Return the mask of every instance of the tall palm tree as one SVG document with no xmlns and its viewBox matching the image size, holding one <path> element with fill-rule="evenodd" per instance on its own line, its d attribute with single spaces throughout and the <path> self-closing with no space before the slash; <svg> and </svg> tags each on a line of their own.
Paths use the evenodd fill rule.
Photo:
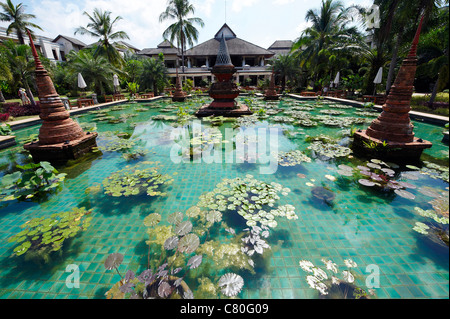
<svg viewBox="0 0 450 319">
<path fill-rule="evenodd" d="M 15 31 L 20 44 L 25 44 L 24 39 L 24 34 L 26 29 L 35 28 L 41 30 L 43 29 L 39 26 L 27 20 L 36 18 L 35 15 L 25 13 L 25 8 L 26 6 L 21 3 L 15 6 L 11 0 L 6 0 L 6 3 L 0 3 L 0 7 L 4 10 L 0 15 L 0 21 L 7 22 L 11 22 L 7 28 L 6 32 L 8 36 L 12 31 Z"/>
<path fill-rule="evenodd" d="M 193 5 L 189 3 L 189 0 L 168 0 L 168 5 L 165 11 L 161 13 L 159 18 L 160 22 L 167 20 L 177 20 L 164 31 L 163 36 L 165 40 L 168 40 L 172 43 L 177 42 L 178 50 L 181 50 L 182 58 L 182 66 L 184 72 L 184 54 L 186 47 L 186 43 L 192 46 L 198 41 L 198 31 L 194 26 L 194 24 L 199 24 L 202 28 L 204 25 L 203 19 L 195 17 L 187 18 L 190 14 L 195 14 L 195 9 Z"/>
<path fill-rule="evenodd" d="M 95 93 L 99 96 L 104 95 L 107 89 L 111 89 L 113 85 L 113 74 L 121 74 L 121 71 L 115 67 L 103 56 L 94 56 L 89 50 L 82 50 L 78 52 L 73 51 L 67 55 L 68 65 L 68 69 L 75 74 L 81 73 L 87 84 L 93 86 Z"/>
<path fill-rule="evenodd" d="M 117 67 L 121 67 L 123 64 L 123 59 L 115 46 L 109 41 L 113 40 L 124 39 L 130 39 L 126 32 L 122 31 L 113 31 L 116 23 L 122 19 L 119 15 L 112 20 L 111 16 L 111 12 L 107 11 L 103 12 L 102 10 L 96 8 L 91 16 L 86 12 L 82 13 L 89 18 L 90 22 L 86 27 L 80 27 L 75 30 L 74 34 L 88 35 L 99 38 L 98 45 L 94 52 L 94 57 L 105 56 L 110 63 Z"/>
<path fill-rule="evenodd" d="M 296 56 L 300 58 L 302 66 L 308 63 L 313 74 L 315 82 L 329 71 L 330 63 L 330 59 L 335 60 L 336 58 L 331 51 L 333 45 L 358 34 L 356 27 L 349 27 L 348 24 L 351 20 L 351 7 L 346 8 L 342 1 L 328 0 L 322 0 L 322 4 L 320 9 L 312 9 L 308 10 L 305 18 L 307 22 L 312 22 L 312 26 L 305 29 L 300 37 L 296 41 L 293 46 L 293 50 Z"/>
</svg>

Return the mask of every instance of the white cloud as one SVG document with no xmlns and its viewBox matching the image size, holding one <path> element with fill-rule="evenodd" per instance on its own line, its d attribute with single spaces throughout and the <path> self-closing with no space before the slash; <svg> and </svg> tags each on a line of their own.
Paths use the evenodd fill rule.
<svg viewBox="0 0 450 319">
<path fill-rule="evenodd" d="M 33 5 L 28 8 L 38 18 L 35 22 L 43 28 L 44 32 L 38 33 L 51 37 L 55 37 L 60 34 L 74 37 L 79 39 L 88 44 L 95 42 L 97 39 L 87 36 L 78 35 L 74 36 L 75 29 L 80 26 L 86 26 L 88 22 L 88 18 L 82 14 L 85 11 L 91 15 L 95 8 L 99 8 L 104 11 L 112 11 L 112 17 L 120 16 L 124 18 L 117 23 L 115 31 L 121 30 L 126 32 L 131 40 L 124 40 L 141 49 L 151 47 L 155 47 L 162 39 L 162 33 L 171 22 L 167 21 L 160 23 L 159 16 L 166 8 L 166 1 L 154 1 L 150 6 L 147 1 L 137 0 L 93 0 L 73 3 L 64 1 L 50 0 L 39 1 L 39 5 Z"/>
<path fill-rule="evenodd" d="M 259 2 L 259 0 L 233 0 L 232 5 L 231 7 L 233 12 L 237 12 L 235 13 L 241 12 L 241 10 L 247 7 L 251 7 L 255 5 L 255 4 Z"/>
<path fill-rule="evenodd" d="M 273 3 L 275 5 L 284 5 L 292 3 L 294 3 L 295 0 L 274 0 Z"/>
</svg>

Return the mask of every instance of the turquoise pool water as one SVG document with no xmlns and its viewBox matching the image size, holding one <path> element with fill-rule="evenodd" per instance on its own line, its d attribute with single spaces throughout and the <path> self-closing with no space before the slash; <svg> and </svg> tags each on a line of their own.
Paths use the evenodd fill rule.
<svg viewBox="0 0 450 319">
<path fill-rule="evenodd" d="M 93 153 L 82 161 L 60 168 L 60 172 L 68 174 L 62 189 L 43 202 L 9 202 L 0 206 L 0 298 L 30 298 L 37 299 L 70 298 L 105 298 L 105 293 L 121 279 L 115 271 L 105 270 L 104 262 L 110 253 L 122 253 L 125 259 L 119 269 L 123 275 L 129 269 L 142 271 L 147 263 L 148 246 L 145 242 L 148 238 L 144 218 L 155 211 L 165 217 L 175 212 L 184 212 L 198 203 L 200 195 L 213 191 L 222 180 L 243 177 L 249 174 L 261 181 L 278 183 L 291 190 L 287 196 L 280 196 L 279 205 L 293 204 L 298 220 L 279 219 L 268 240 L 273 248 L 256 262 L 254 275 L 247 271 L 233 270 L 244 278 L 244 286 L 238 297 L 243 298 L 318 298 L 318 292 L 308 286 L 306 279 L 307 274 L 299 265 L 299 260 L 309 260 L 318 265 L 323 265 L 321 258 L 331 259 L 342 269 L 346 258 L 356 262 L 357 283 L 363 288 L 374 264 L 379 271 L 379 286 L 375 288 L 377 298 L 449 298 L 449 262 L 448 247 L 437 244 L 412 229 L 416 223 L 428 220 L 415 212 L 414 208 L 432 209 L 429 203 L 432 199 L 413 188 L 414 200 L 401 197 L 394 193 L 378 192 L 360 185 L 354 179 L 341 177 L 337 172 L 341 164 L 353 166 L 361 165 L 370 159 L 359 159 L 355 157 L 326 160 L 313 159 L 295 166 L 279 166 L 274 174 L 261 174 L 262 163 L 212 163 L 183 161 L 176 163 L 170 155 L 175 143 L 169 138 L 174 131 L 174 121 L 152 120 L 155 115 L 175 116 L 178 109 L 163 101 L 157 101 L 149 104 L 126 104 L 124 109 L 112 110 L 107 114 L 121 120 L 115 124 L 98 120 L 99 114 L 89 113 L 77 116 L 76 120 L 87 129 L 94 127 L 99 134 L 97 142 L 102 152 Z M 40 266 L 17 257 L 11 257 L 14 245 L 7 240 L 20 231 L 23 224 L 33 218 L 71 210 L 76 207 L 84 207 L 92 211 L 92 225 L 63 248 L 62 256 L 55 257 L 51 262 Z M 99 185 L 115 171 L 148 163 L 159 166 L 161 174 L 170 174 L 175 182 L 166 188 L 167 197 L 113 198 L 100 192 L 85 192 L 90 186 Z M 282 122 L 286 113 L 280 112 L 255 123 L 246 123 L 247 128 L 273 128 L 279 151 L 306 150 L 310 143 L 305 141 L 305 136 L 327 135 L 338 139 L 345 144 L 349 129 L 366 127 L 374 117 L 369 117 L 366 123 L 338 127 L 321 124 L 315 127 L 304 127 Z M 334 119 L 352 116 L 362 109 L 338 108 L 332 102 L 316 108 L 315 102 L 303 102 L 287 99 L 270 105 L 258 99 L 253 99 L 254 108 L 259 109 L 258 104 L 287 111 L 294 109 L 314 115 L 324 115 L 323 110 L 343 111 L 341 115 L 332 115 Z M 437 159 L 444 160 L 448 154 L 448 145 L 441 143 L 441 127 L 414 121 L 416 135 L 433 142 L 433 148 L 426 151 L 427 160 Z M 134 144 L 131 149 L 145 151 L 143 156 L 133 160 L 126 160 L 120 151 L 104 151 L 118 131 L 129 133 Z M 14 170 L 14 165 L 29 162 L 27 154 L 21 153 L 19 146 L 0 152 L 1 176 Z M 448 193 L 448 182 L 413 170 L 414 179 L 402 179 L 419 187 L 424 186 Z M 311 191 L 316 186 L 324 187 L 333 192 L 335 197 L 331 204 L 313 197 Z M 65 268 L 69 265 L 77 265 L 80 276 L 79 287 L 69 288 L 65 281 L 72 273 Z M 39 125 L 15 132 L 18 141 L 38 132 Z M 225 131 L 234 127 L 234 123 L 226 122 L 216 127 L 225 137 Z M 188 114 L 210 99 L 190 102 Z M 196 296 L 196 277 L 186 278 Z M 203 130 L 212 127 L 208 121 L 201 124 Z M 396 174 L 412 170 L 401 166 Z M 313 110 L 297 109 L 310 106 Z M 336 180 L 330 180 L 326 175 L 334 176 Z M 194 126 L 190 119 L 185 125 Z"/>
</svg>

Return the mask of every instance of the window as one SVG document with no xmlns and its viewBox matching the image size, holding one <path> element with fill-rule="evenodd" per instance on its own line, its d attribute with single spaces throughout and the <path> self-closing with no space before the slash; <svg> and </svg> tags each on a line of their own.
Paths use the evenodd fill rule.
<svg viewBox="0 0 450 319">
<path fill-rule="evenodd" d="M 56 49 L 52 49 L 53 56 L 55 60 L 59 60 L 58 57 L 58 55 Z"/>
</svg>

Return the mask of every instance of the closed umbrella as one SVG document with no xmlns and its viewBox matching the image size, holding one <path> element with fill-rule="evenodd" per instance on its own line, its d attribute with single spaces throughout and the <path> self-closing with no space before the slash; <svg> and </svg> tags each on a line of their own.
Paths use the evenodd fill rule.
<svg viewBox="0 0 450 319">
<path fill-rule="evenodd" d="M 82 73 L 78 73 L 78 87 L 82 89 L 86 88 L 87 86 L 81 74 Z"/>
<path fill-rule="evenodd" d="M 378 72 L 373 82 L 375 85 L 374 91 L 374 95 L 376 95 L 376 88 L 377 84 L 381 83 L 382 81 L 383 72 L 383 68 L 381 67 L 380 67 Z"/>
<path fill-rule="evenodd" d="M 117 89 L 120 85 L 118 77 L 116 74 L 114 74 L 113 79 L 113 84 L 115 88 L 116 91 L 118 91 Z"/>
<path fill-rule="evenodd" d="M 337 87 L 339 83 L 340 79 L 340 72 L 338 72 L 333 82 L 336 86 Z"/>
</svg>

